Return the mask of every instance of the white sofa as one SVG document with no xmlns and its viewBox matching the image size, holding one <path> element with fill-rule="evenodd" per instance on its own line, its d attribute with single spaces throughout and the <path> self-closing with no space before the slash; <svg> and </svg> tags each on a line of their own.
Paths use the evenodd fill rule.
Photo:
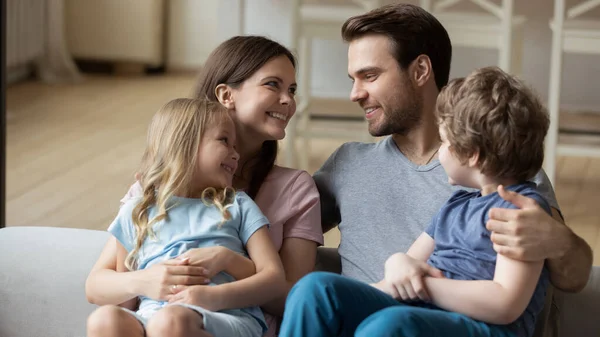
<svg viewBox="0 0 600 337">
<path fill-rule="evenodd" d="M 88 230 L 41 227 L 9 227 L 0 230 L 0 337 L 7 337 L 80 337 L 85 336 L 85 325 L 87 316 L 94 310 L 95 306 L 88 303 L 85 298 L 84 287 L 86 278 L 108 237 L 108 232 Z M 573 295 L 556 294 L 560 311 L 551 311 L 558 316 L 550 326 L 558 329 L 550 329 L 544 336 L 577 337 L 600 337 L 600 267 L 595 267 L 587 288 L 583 292 Z M 339 261 L 335 249 L 320 249 L 317 268 L 321 270 L 334 270 L 339 267 Z"/>
</svg>

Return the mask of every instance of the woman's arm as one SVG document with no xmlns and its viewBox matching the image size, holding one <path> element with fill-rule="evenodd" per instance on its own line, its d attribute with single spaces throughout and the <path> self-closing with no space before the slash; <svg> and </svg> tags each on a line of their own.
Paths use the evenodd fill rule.
<svg viewBox="0 0 600 337">
<path fill-rule="evenodd" d="M 189 265 L 201 267 L 207 271 L 206 277 L 210 278 L 223 271 L 232 276 L 237 280 L 245 279 L 255 274 L 256 270 L 254 263 L 250 259 L 227 248 L 222 246 L 213 246 L 215 247 L 197 248 L 191 249 L 178 257 L 177 259 L 189 258 Z"/>
<path fill-rule="evenodd" d="M 205 271 L 202 267 L 187 266 L 188 260 L 172 260 L 159 264 L 153 265 L 150 269 L 128 272 L 120 272 L 125 270 L 124 261 L 127 253 L 124 247 L 117 241 L 115 237 L 111 236 L 96 263 L 93 267 L 86 281 L 85 289 L 87 299 L 91 304 L 104 305 L 108 304 L 130 306 L 132 302 L 127 302 L 141 295 L 160 300 L 168 300 L 172 295 L 172 286 L 202 284 L 206 284 L 208 280 L 204 275 Z"/>
<path fill-rule="evenodd" d="M 503 325 L 512 323 L 522 315 L 531 299 L 539 279 L 544 262 L 525 262 L 511 259 L 501 255 L 497 255 L 495 274 L 493 281 L 484 280 L 478 281 L 467 281 L 427 277 L 425 279 L 425 283 L 434 304 L 444 309 L 466 315 L 475 319 L 490 323 Z"/>
<path fill-rule="evenodd" d="M 105 245 L 100 256 L 90 272 L 86 281 L 85 288 L 86 296 L 89 303 L 100 305 L 113 304 L 115 305 L 131 303 L 124 303 L 137 297 L 138 295 L 133 285 L 135 277 L 133 273 L 117 272 L 118 265 L 119 251 L 118 245 L 124 250 L 115 237 L 111 236 Z"/>
<path fill-rule="evenodd" d="M 290 237 L 283 240 L 282 246 L 279 253 L 285 273 L 285 285 L 283 294 L 274 300 L 262 305 L 264 310 L 273 315 L 282 317 L 286 301 L 287 295 L 296 282 L 304 276 L 314 270 L 315 262 L 316 264 L 317 243 L 313 241 L 297 238 Z"/>
<path fill-rule="evenodd" d="M 259 305 L 273 300 L 281 296 L 285 290 L 285 275 L 278 255 L 269 236 L 267 227 L 262 227 L 249 238 L 246 247 L 249 255 L 256 267 L 256 274 L 241 280 L 209 287 L 204 287 L 200 289 L 205 293 L 193 301 L 197 303 L 208 302 L 211 310 L 219 311 L 229 309 L 241 308 Z M 187 294 L 183 291 L 172 301 L 175 302 L 182 300 L 187 303 Z M 207 296 L 206 292 L 211 292 Z"/>
</svg>

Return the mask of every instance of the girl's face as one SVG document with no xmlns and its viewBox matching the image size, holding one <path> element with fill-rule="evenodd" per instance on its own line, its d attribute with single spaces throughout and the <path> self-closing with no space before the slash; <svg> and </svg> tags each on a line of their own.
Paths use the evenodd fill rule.
<svg viewBox="0 0 600 337">
<path fill-rule="evenodd" d="M 236 138 L 234 123 L 229 117 L 225 117 L 222 121 L 218 121 L 209 126 L 202 137 L 198 152 L 195 175 L 194 180 L 196 184 L 196 188 L 201 191 L 208 187 L 223 188 L 232 186 L 233 175 L 237 168 L 239 156 L 235 148 Z"/>
<path fill-rule="evenodd" d="M 272 59 L 265 64 L 237 88 L 231 90 L 234 107 L 234 115 L 240 133 L 245 135 L 246 140 L 249 136 L 258 141 L 275 140 L 282 140 L 285 136 L 285 129 L 296 110 L 295 94 L 296 90 L 295 68 L 286 56 L 282 55 Z"/>
</svg>

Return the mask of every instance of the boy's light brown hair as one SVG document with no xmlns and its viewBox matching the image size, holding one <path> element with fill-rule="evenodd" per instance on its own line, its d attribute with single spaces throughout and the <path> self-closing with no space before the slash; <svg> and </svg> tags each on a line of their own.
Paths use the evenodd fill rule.
<svg viewBox="0 0 600 337">
<path fill-rule="evenodd" d="M 458 78 L 451 81 L 439 94 L 436 105 L 436 112 L 439 123 L 445 130 L 451 151 L 465 164 L 473 154 L 479 153 L 478 165 L 483 174 L 503 179 L 515 179 L 520 182 L 530 179 L 541 169 L 544 158 L 544 141 L 549 125 L 548 113 L 536 95 L 521 81 L 496 67 L 487 67 L 475 71 L 465 78 Z"/>
</svg>

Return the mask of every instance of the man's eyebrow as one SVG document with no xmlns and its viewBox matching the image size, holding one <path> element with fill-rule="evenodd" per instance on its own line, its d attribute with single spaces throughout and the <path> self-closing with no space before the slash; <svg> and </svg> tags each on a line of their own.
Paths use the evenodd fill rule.
<svg viewBox="0 0 600 337">
<path fill-rule="evenodd" d="M 356 71 L 355 72 L 356 75 L 364 75 L 365 73 L 374 72 L 381 72 L 381 68 L 374 66 L 369 66 L 367 67 L 361 68 Z M 348 74 L 349 79 L 353 79 L 352 75 Z"/>
</svg>

